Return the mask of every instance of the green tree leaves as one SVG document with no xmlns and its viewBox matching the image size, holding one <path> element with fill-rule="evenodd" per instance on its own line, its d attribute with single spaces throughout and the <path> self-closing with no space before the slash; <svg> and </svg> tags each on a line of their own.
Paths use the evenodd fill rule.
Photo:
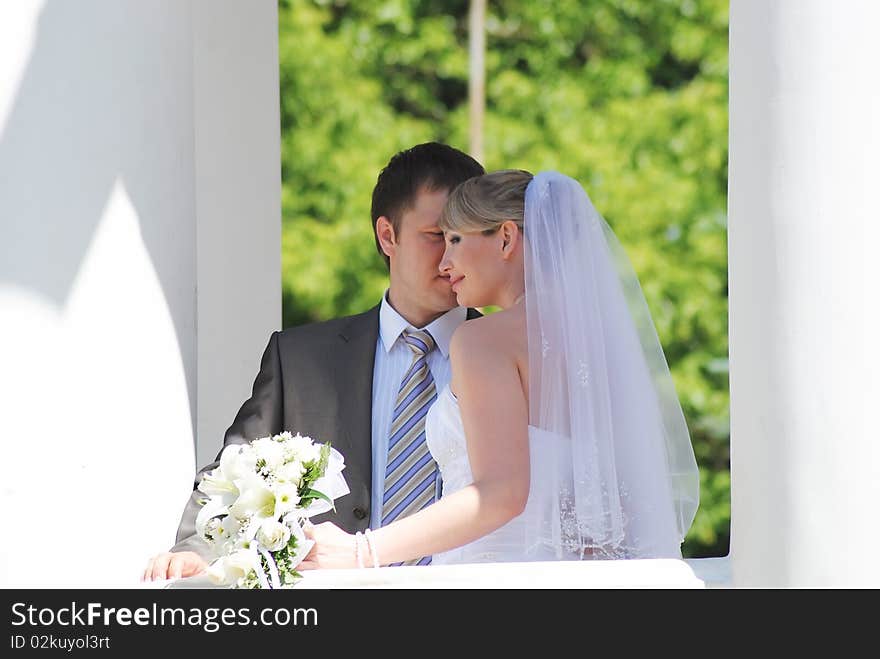
<svg viewBox="0 0 880 659">
<path fill-rule="evenodd" d="M 561 0 L 554 2 L 499 0 L 488 3 L 484 143 L 487 170 L 515 167 L 531 170 L 556 169 L 578 179 L 618 236 L 639 275 L 685 411 L 701 470 L 702 505 L 684 548 L 690 556 L 726 555 L 729 531 L 729 450 L 726 221 L 727 177 L 727 0 Z M 468 2 L 429 0 L 281 0 L 279 4 L 279 45 L 282 126 L 284 326 L 361 311 L 375 304 L 388 282 L 385 265 L 375 250 L 369 213 L 371 191 L 378 173 L 396 151 L 426 140 L 440 140 L 467 151 Z"/>
</svg>

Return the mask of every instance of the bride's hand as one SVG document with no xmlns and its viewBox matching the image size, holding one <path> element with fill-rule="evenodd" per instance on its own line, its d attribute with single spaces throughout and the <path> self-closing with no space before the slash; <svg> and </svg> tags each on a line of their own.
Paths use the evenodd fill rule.
<svg viewBox="0 0 880 659">
<path fill-rule="evenodd" d="M 304 570 L 324 568 L 358 568 L 357 555 L 356 536 L 346 532 L 330 522 L 324 522 L 317 525 L 308 524 L 304 526 L 304 532 L 307 538 L 314 540 L 315 544 L 302 562 L 297 566 L 297 570 Z"/>
</svg>

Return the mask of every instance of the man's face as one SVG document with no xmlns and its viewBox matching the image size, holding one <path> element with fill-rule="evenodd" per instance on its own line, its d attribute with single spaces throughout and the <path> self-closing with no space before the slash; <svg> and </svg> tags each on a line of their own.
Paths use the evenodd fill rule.
<svg viewBox="0 0 880 659">
<path fill-rule="evenodd" d="M 414 206 L 403 213 L 392 254 L 390 254 L 391 265 L 390 272 L 393 301 L 402 314 L 410 313 L 419 316 L 437 316 L 457 306 L 456 296 L 452 291 L 447 274 L 440 273 L 439 264 L 445 249 L 444 237 L 438 226 L 439 217 L 448 196 L 448 190 L 434 191 L 423 189 L 417 194 Z"/>
</svg>

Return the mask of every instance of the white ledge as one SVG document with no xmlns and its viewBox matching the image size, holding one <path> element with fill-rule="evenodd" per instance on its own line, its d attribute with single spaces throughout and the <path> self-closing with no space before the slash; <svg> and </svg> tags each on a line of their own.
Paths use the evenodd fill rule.
<svg viewBox="0 0 880 659">
<path fill-rule="evenodd" d="M 504 589 L 671 588 L 692 589 L 726 587 L 730 586 L 728 557 L 680 560 L 670 559 L 652 559 L 573 562 L 569 561 L 448 565 L 424 567 L 412 566 L 358 570 L 350 569 L 307 571 L 295 589 L 471 589 L 475 588 Z M 210 582 L 202 576 L 165 583 L 167 588 L 212 588 Z"/>
</svg>

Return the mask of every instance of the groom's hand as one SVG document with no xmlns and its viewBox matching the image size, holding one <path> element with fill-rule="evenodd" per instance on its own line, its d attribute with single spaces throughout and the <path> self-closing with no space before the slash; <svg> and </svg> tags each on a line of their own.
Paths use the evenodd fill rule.
<svg viewBox="0 0 880 659">
<path fill-rule="evenodd" d="M 160 580 L 193 576 L 202 572 L 208 567 L 208 563 L 197 553 L 190 551 L 182 552 L 167 552 L 156 555 L 150 559 L 145 569 L 141 581 L 147 581 Z"/>
</svg>

